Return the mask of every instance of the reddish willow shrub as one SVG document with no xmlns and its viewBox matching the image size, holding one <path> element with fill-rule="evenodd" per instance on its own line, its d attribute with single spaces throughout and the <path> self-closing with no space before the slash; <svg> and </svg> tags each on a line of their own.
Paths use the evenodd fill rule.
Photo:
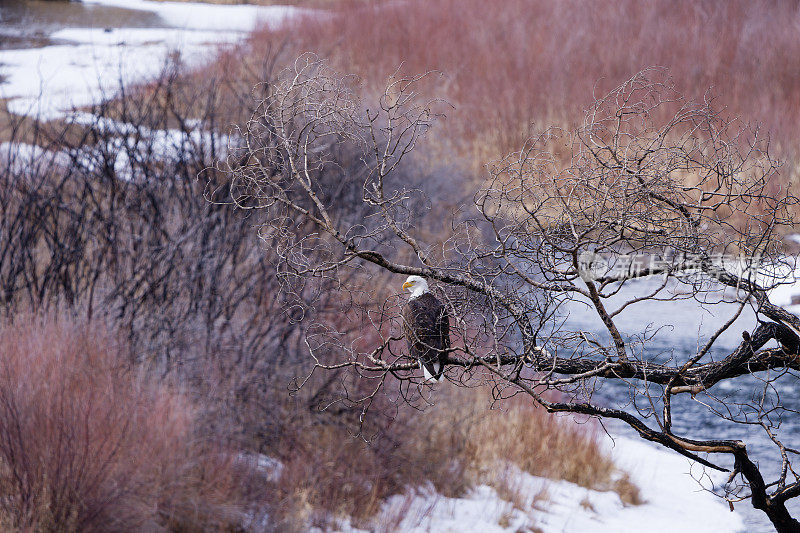
<svg viewBox="0 0 800 533">
<path fill-rule="evenodd" d="M 233 519 L 231 500 L 236 497 L 234 469 L 225 455 L 200 445 L 194 437 L 195 411 L 187 399 L 169 388 L 150 384 L 142 376 L 119 365 L 122 360 L 117 344 L 102 330 L 78 326 L 65 321 L 27 316 L 0 326 L 0 522 L 4 528 L 69 531 L 106 531 L 165 525 L 222 525 Z"/>
<path fill-rule="evenodd" d="M 329 16 L 312 15 L 298 20 L 296 26 L 275 33 L 266 29 L 252 37 L 251 57 L 275 52 L 270 43 L 285 42 L 295 52 L 312 51 L 331 59 L 338 71 L 358 73 L 368 85 L 381 86 L 398 67 L 410 75 L 437 68 L 446 75 L 437 93 L 454 104 L 442 136 L 453 142 L 463 142 L 477 165 L 521 146 L 532 122 L 568 124 L 583 117 L 581 110 L 591 102 L 594 90 L 610 89 L 643 68 L 654 65 L 667 67 L 683 92 L 692 97 L 703 96 L 710 87 L 732 115 L 759 122 L 771 132 L 778 156 L 795 157 L 800 126 L 800 40 L 796 39 L 797 3 L 739 0 L 724 2 L 687 0 L 652 2 L 606 0 L 596 1 L 504 0 L 501 5 L 483 0 L 412 0 L 382 3 L 345 2 Z"/>
</svg>

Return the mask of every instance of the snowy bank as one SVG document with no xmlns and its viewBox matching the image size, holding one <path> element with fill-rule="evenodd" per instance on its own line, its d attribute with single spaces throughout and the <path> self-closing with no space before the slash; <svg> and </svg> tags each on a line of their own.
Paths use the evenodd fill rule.
<svg viewBox="0 0 800 533">
<path fill-rule="evenodd" d="M 723 480 L 724 474 L 712 478 L 681 456 L 655 447 L 643 441 L 626 438 L 605 441 L 616 464 L 628 473 L 631 479 L 640 489 L 644 504 L 636 506 L 624 504 L 616 492 L 590 490 L 568 482 L 537 477 L 518 470 L 514 470 L 512 484 L 515 492 L 522 496 L 515 504 L 503 499 L 494 488 L 484 485 L 475 488 L 464 498 L 445 498 L 429 488 L 389 498 L 374 521 L 374 527 L 407 532 L 515 532 L 526 528 L 551 533 L 570 531 L 583 532 L 680 533 L 730 533 L 744 530 L 743 518 L 736 512 L 731 512 L 725 502 L 702 488 L 693 475 L 699 478 L 702 472 L 705 485 Z M 355 532 L 360 530 L 347 523 L 341 525 L 341 531 Z"/>
<path fill-rule="evenodd" d="M 274 27 L 280 24 L 288 17 L 293 15 L 299 9 L 291 6 L 228 5 L 193 2 L 160 2 L 145 0 L 82 0 L 86 4 L 103 5 L 151 12 L 156 14 L 170 26 L 185 30 L 203 30 L 212 32 L 227 31 L 251 32 L 261 21 Z"/>
<path fill-rule="evenodd" d="M 220 5 L 176 2 L 155 2 L 144 0 L 86 0 L 86 4 L 99 4 L 147 11 L 157 14 L 170 28 L 71 28 L 55 32 L 49 37 L 62 44 L 19 50 L 0 50 L 0 98 L 9 99 L 8 108 L 12 113 L 39 117 L 46 120 L 59 118 L 75 108 L 90 105 L 114 95 L 121 86 L 135 84 L 158 76 L 168 63 L 178 58 L 182 65 L 193 67 L 212 60 L 218 47 L 238 43 L 259 24 L 279 25 L 299 12 L 298 8 L 285 6 Z"/>
</svg>

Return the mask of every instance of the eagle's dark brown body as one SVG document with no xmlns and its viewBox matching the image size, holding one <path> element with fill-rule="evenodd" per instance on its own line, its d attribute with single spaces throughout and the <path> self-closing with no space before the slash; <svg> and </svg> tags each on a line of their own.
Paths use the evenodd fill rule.
<svg viewBox="0 0 800 533">
<path fill-rule="evenodd" d="M 410 299 L 403 309 L 402 314 L 404 331 L 408 346 L 409 354 L 418 360 L 427 373 L 437 380 L 441 377 L 447 357 L 447 351 L 450 347 L 449 328 L 449 316 L 446 309 L 437 298 L 427 292 L 418 297 Z"/>
</svg>

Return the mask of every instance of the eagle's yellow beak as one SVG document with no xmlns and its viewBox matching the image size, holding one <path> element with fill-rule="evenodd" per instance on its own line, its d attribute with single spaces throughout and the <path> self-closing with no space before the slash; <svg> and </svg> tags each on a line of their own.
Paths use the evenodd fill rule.
<svg viewBox="0 0 800 533">
<path fill-rule="evenodd" d="M 413 284 L 413 282 L 406 282 L 402 285 L 402 289 L 404 289 L 404 290 L 412 286 Z"/>
</svg>

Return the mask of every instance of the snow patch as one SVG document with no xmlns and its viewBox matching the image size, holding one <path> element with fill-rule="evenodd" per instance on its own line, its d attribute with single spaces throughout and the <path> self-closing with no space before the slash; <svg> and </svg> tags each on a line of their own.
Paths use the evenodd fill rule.
<svg viewBox="0 0 800 533">
<path fill-rule="evenodd" d="M 613 442 L 607 438 L 606 444 L 616 465 L 629 474 L 631 481 L 640 488 L 640 493 L 646 504 L 639 506 L 629 506 L 606 519 L 607 529 L 597 529 L 597 531 L 662 532 L 666 533 L 683 532 L 735 532 L 744 530 L 742 515 L 731 511 L 725 501 L 708 491 L 713 485 L 723 483 L 727 477 L 726 473 L 708 470 L 674 452 L 658 448 L 642 440 L 617 437 Z M 749 505 L 746 501 L 740 505 Z"/>
<path fill-rule="evenodd" d="M 4 170 L 9 170 L 12 174 L 19 175 L 31 170 L 33 174 L 37 168 L 47 168 L 51 166 L 65 166 L 69 164 L 70 160 L 66 153 L 49 151 L 39 146 L 25 143 L 17 143 L 5 142 L 0 144 L 0 164 L 2 164 Z"/>
<path fill-rule="evenodd" d="M 196 30 L 250 32 L 261 22 L 275 27 L 296 14 L 300 9 L 290 6 L 223 5 L 194 2 L 157 2 L 145 0 L 84 0 L 85 4 L 101 5 L 152 12 L 158 15 L 168 24 L 176 28 Z"/>
<path fill-rule="evenodd" d="M 107 138 L 104 142 L 94 145 L 84 145 L 77 148 L 60 151 L 51 151 L 38 146 L 16 142 L 7 142 L 0 144 L 0 161 L 15 174 L 21 174 L 28 170 L 75 164 L 87 172 L 94 172 L 104 168 L 112 157 L 115 174 L 119 179 L 134 181 L 144 178 L 142 171 L 153 161 L 177 162 L 184 159 L 213 151 L 219 158 L 224 158 L 233 139 L 202 128 L 200 121 L 187 122 L 187 131 L 173 129 L 155 130 L 86 113 L 77 112 L 69 115 L 68 121 L 92 127 Z"/>
<path fill-rule="evenodd" d="M 552 480 L 534 476 L 513 467 L 510 473 L 512 485 L 521 498 L 522 509 L 503 499 L 495 489 L 486 485 L 478 486 L 463 498 L 448 498 L 439 494 L 429 486 L 407 494 L 393 496 L 385 502 L 380 513 L 374 520 L 374 524 L 389 525 L 399 531 L 416 533 L 478 531 L 503 533 L 536 528 L 546 533 L 565 531 L 635 533 L 673 533 L 677 531 L 684 533 L 730 533 L 744 530 L 744 525 L 740 514 L 730 511 L 724 501 L 701 487 L 692 475 L 699 477 L 702 471 L 706 484 L 720 482 L 724 476 L 709 475 L 691 464 L 688 459 L 637 440 L 618 438 L 605 442 L 616 464 L 628 473 L 631 479 L 639 488 L 645 503 L 639 506 L 625 505 L 616 492 L 590 490 L 562 480 Z M 340 524 L 339 530 L 348 533 L 361 532 L 347 521 Z"/>
<path fill-rule="evenodd" d="M 275 482 L 280 478 L 284 469 L 284 464 L 279 460 L 264 454 L 257 453 L 241 452 L 237 459 L 239 463 L 248 466 L 265 475 L 268 481 Z"/>
<path fill-rule="evenodd" d="M 782 265 L 778 274 L 780 280 L 766 280 L 767 284 L 781 282 L 769 291 L 769 300 L 774 304 L 785 308 L 796 315 L 800 309 L 800 305 L 796 304 L 792 304 L 793 297 L 800 297 L 800 262 L 797 257 L 787 257 L 785 260 L 786 264 Z M 798 240 L 799 236 L 793 235 L 786 238 L 789 240 Z"/>
</svg>

